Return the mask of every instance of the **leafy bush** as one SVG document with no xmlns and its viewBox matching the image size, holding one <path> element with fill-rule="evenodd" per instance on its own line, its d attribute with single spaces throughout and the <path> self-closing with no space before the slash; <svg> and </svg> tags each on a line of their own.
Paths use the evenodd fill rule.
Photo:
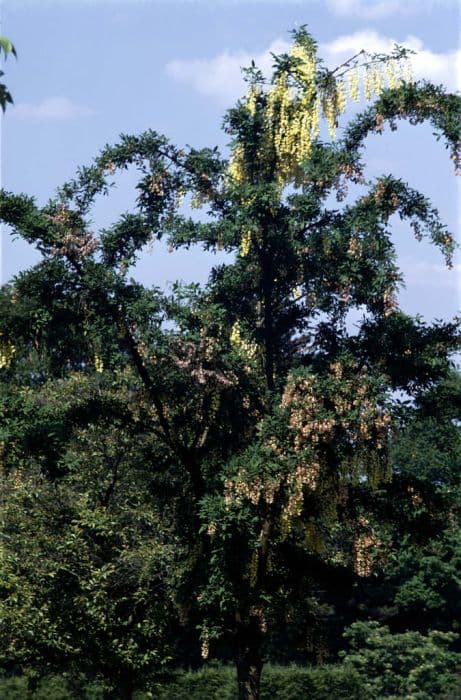
<svg viewBox="0 0 461 700">
<path fill-rule="evenodd" d="M 318 669 L 295 666 L 284 667 L 267 665 L 263 671 L 261 683 L 261 700 L 298 700 L 307 696 L 311 700 L 331 700 L 332 696 L 337 700 L 362 700 L 363 696 L 361 680 L 355 670 L 345 669 L 339 666 L 326 666 Z M 178 674 L 170 684 L 158 688 L 155 693 L 156 700 L 228 700 L 236 700 L 237 694 L 235 671 L 232 667 L 218 666 L 210 666 L 197 671 Z"/>
<path fill-rule="evenodd" d="M 263 673 L 261 688 L 261 700 L 298 700 L 303 697 L 312 700 L 329 700 L 333 697 L 337 700 L 362 700 L 363 696 L 361 680 L 356 672 L 350 669 L 345 669 L 340 666 L 326 666 L 318 668 L 305 668 L 297 666 L 283 667 L 274 667 L 268 666 Z"/>
<path fill-rule="evenodd" d="M 454 700 L 461 697 L 461 679 L 456 674 L 457 666 L 461 665 L 461 655 L 450 651 L 449 647 L 456 635 L 449 633 L 433 632 L 426 636 L 416 632 L 391 634 L 388 628 L 373 622 L 353 624 L 346 634 L 351 650 L 343 653 L 343 663 L 319 667 L 285 666 L 265 665 L 261 682 L 261 700 L 332 700 L 373 700 L 385 698 L 396 700 Z M 137 700 L 237 700 L 237 690 L 235 668 L 213 662 L 197 671 L 177 672 L 168 679 L 152 684 L 150 692 L 139 690 L 133 696 Z M 94 682 L 86 684 L 79 679 L 68 679 L 64 676 L 51 676 L 42 680 L 34 692 L 29 691 L 26 676 L 9 678 L 0 676 L 0 699 L 8 700 L 103 700 L 103 687 Z"/>
<path fill-rule="evenodd" d="M 27 676 L 0 677 L 0 699 L 6 700 L 103 700 L 103 686 L 95 682 L 87 682 L 82 678 L 69 679 L 64 675 L 53 675 L 42 679 L 38 684 L 35 690 L 32 691 L 29 686 L 29 680 Z"/>
<path fill-rule="evenodd" d="M 345 669 L 339 666 L 327 666 L 320 668 L 306 668 L 295 666 L 284 667 L 267 665 L 263 672 L 261 687 L 261 700 L 298 700 L 307 696 L 312 700 L 330 700 L 332 696 L 337 700 L 363 700 L 362 682 L 355 670 Z M 171 680 L 154 686 L 151 693 L 139 691 L 135 695 L 136 700 L 195 700 L 236 700 L 237 692 L 235 669 L 231 666 L 214 664 L 196 671 L 180 672 L 172 676 Z M 53 676 L 42 680 L 35 692 L 29 691 L 26 676 L 11 678 L 0 678 L 0 697 L 4 700 L 90 700 L 101 700 L 103 696 L 102 688 L 95 684 L 81 685 L 77 688 L 63 676 Z"/>
<path fill-rule="evenodd" d="M 355 670 L 363 678 L 365 698 L 410 698 L 414 700 L 432 700 L 447 692 L 456 682 L 456 669 L 461 666 L 461 654 L 454 653 L 449 647 L 458 636 L 453 633 L 431 632 L 426 636 L 416 632 L 407 632 L 399 634 L 392 634 L 388 627 L 372 622 L 355 622 L 344 635 L 350 644 L 350 651 L 341 653 L 344 669 Z"/>
</svg>

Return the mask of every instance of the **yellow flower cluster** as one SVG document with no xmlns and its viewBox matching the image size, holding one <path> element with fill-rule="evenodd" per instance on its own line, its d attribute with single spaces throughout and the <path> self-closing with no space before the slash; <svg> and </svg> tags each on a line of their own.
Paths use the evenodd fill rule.
<svg viewBox="0 0 461 700">
<path fill-rule="evenodd" d="M 202 635 L 201 654 L 202 659 L 206 660 L 208 658 L 209 654 L 209 634 L 207 630 L 206 629 Z"/>
<path fill-rule="evenodd" d="M 237 144 L 234 148 L 229 164 L 228 169 L 228 175 L 230 179 L 236 183 L 240 183 L 244 181 L 246 177 L 244 150 L 242 144 Z"/>
<path fill-rule="evenodd" d="M 356 537 L 353 548 L 354 556 L 354 567 L 356 574 L 360 577 L 367 577 L 372 574 L 374 565 L 374 559 L 373 552 L 382 544 L 374 530 L 370 525 L 368 519 L 359 517 L 359 523 L 366 532 L 363 532 Z"/>
<path fill-rule="evenodd" d="M 398 79 L 395 71 L 395 67 L 393 63 L 391 62 L 387 62 L 386 65 L 386 72 L 389 84 L 389 87 L 393 89 L 397 87 L 398 81 Z"/>
<path fill-rule="evenodd" d="M 365 75 L 365 96 L 367 100 L 371 100 L 373 92 L 377 96 L 379 96 L 384 86 L 384 81 L 381 72 L 378 67 L 367 68 Z"/>
<path fill-rule="evenodd" d="M 359 70 L 356 68 L 349 73 L 349 95 L 351 99 L 355 102 L 359 101 L 360 97 L 360 79 Z"/>
<path fill-rule="evenodd" d="M 327 86 L 317 82 L 317 60 L 314 51 L 296 42 L 291 49 L 291 55 L 296 61 L 289 71 L 281 71 L 272 87 L 264 94 L 257 85 L 251 85 L 246 97 L 246 107 L 251 116 L 255 116 L 257 108 L 263 110 L 264 122 L 258 156 L 264 169 L 264 162 L 272 175 L 274 163 L 277 182 L 281 188 L 291 181 L 303 182 L 303 164 L 311 154 L 313 143 L 320 133 L 320 115 L 326 119 L 330 138 L 335 140 L 338 117 L 346 110 L 346 91 L 350 99 L 357 102 L 360 98 L 360 83 L 364 83 L 365 96 L 369 101 L 373 94 L 380 95 L 386 82 L 392 89 L 409 78 L 408 64 L 400 65 L 393 59 L 374 64 L 353 66 L 348 70 L 347 87 L 345 77 L 331 74 Z M 234 147 L 228 169 L 228 178 L 236 184 L 244 182 L 246 178 L 244 145 L 239 141 Z"/>
<path fill-rule="evenodd" d="M 289 425 L 293 432 L 293 447 L 295 452 L 300 452 L 306 448 L 333 441 L 338 430 L 347 436 L 350 443 L 356 446 L 375 438 L 378 449 L 383 446 L 391 418 L 389 413 L 381 409 L 371 398 L 372 390 L 370 379 L 365 372 L 353 375 L 345 376 L 345 368 L 338 361 L 329 367 L 336 386 L 332 394 L 325 397 L 313 376 L 303 376 L 289 379 L 282 397 L 281 405 L 289 410 Z"/>
<path fill-rule="evenodd" d="M 336 134 L 337 114 L 335 107 L 335 102 L 334 98 L 330 95 L 324 95 L 322 99 L 322 107 L 323 115 L 327 122 L 328 130 L 330 138 L 333 140 L 336 138 Z"/>
<path fill-rule="evenodd" d="M 298 61 L 295 72 L 296 76 L 296 85 L 289 85 L 288 74 L 283 71 L 267 95 L 265 110 L 265 132 L 261 152 L 266 155 L 273 147 L 277 161 L 277 178 L 281 186 L 296 175 L 300 164 L 309 156 L 313 141 L 319 134 L 319 103 L 315 98 L 316 89 L 315 85 L 316 63 L 315 55 L 296 43 L 290 52 Z M 237 184 L 245 181 L 245 153 L 241 143 L 234 147 L 228 170 L 229 179 Z M 252 85 L 246 97 L 246 106 L 251 116 L 255 115 L 260 94 L 259 88 Z"/>
<path fill-rule="evenodd" d="M 315 460 L 302 459 L 297 465 L 294 471 L 287 475 L 281 472 L 266 478 L 258 476 L 252 478 L 244 469 L 240 469 L 236 477 L 226 480 L 224 486 L 224 500 L 227 510 L 233 505 L 240 505 L 245 499 L 256 506 L 262 502 L 271 505 L 274 501 L 276 494 L 280 493 L 282 488 L 286 489 L 287 502 L 282 515 L 282 530 L 288 532 L 294 519 L 301 514 L 305 488 L 314 491 L 317 487 L 320 470 L 320 463 Z"/>
<path fill-rule="evenodd" d="M 282 73 L 279 77 L 267 100 L 267 123 L 277 159 L 277 174 L 279 185 L 283 186 L 290 178 L 296 177 L 299 167 L 310 155 L 313 141 L 319 134 L 319 104 L 315 96 L 316 89 L 314 80 L 316 69 L 315 57 L 308 53 L 303 47 L 295 45 L 292 50 L 292 55 L 301 60 L 296 69 L 299 76 L 298 84 L 294 86 L 289 85 L 287 73 Z"/>
<path fill-rule="evenodd" d="M 272 504 L 275 496 L 281 484 L 282 476 L 279 475 L 266 481 L 262 480 L 259 476 L 251 479 L 244 469 L 240 469 L 236 478 L 226 480 L 224 486 L 224 501 L 227 509 L 233 504 L 237 504 L 241 503 L 243 499 L 248 500 L 254 505 L 258 505 L 261 500 L 268 504 Z"/>
<path fill-rule="evenodd" d="M 95 352 L 94 361 L 95 369 L 97 373 L 102 373 L 104 369 L 104 364 L 102 358 L 96 353 Z"/>
<path fill-rule="evenodd" d="M 401 67 L 401 76 L 402 80 L 408 83 L 413 82 L 413 76 L 412 71 L 411 64 L 409 60 L 406 60 Z"/>
<path fill-rule="evenodd" d="M 251 243 L 251 229 L 245 229 L 242 236 L 240 248 L 240 257 L 246 257 L 250 251 Z"/>
<path fill-rule="evenodd" d="M 342 81 L 338 81 L 336 87 L 336 92 L 335 96 L 336 108 L 338 114 L 344 113 L 346 106 L 346 96 L 344 84 Z"/>
<path fill-rule="evenodd" d="M 297 145 L 297 131 L 292 119 L 292 108 L 290 90 L 288 83 L 288 77 L 285 72 L 278 79 L 274 87 L 268 96 L 267 105 L 267 119 L 269 127 L 272 127 L 273 134 L 272 136 L 274 148 L 278 163 L 278 177 L 283 181 L 290 169 L 293 152 Z"/>
<path fill-rule="evenodd" d="M 294 471 L 285 476 L 277 475 L 275 493 L 284 487 L 286 491 L 286 503 L 281 516 L 281 533 L 284 538 L 290 533 L 296 520 L 302 513 L 306 490 L 312 491 L 318 488 L 323 456 L 322 444 L 331 444 L 341 435 L 353 447 L 356 464 L 351 462 L 346 465 L 344 472 L 348 480 L 354 472 L 362 478 L 365 473 L 375 485 L 387 477 L 379 454 L 388 436 L 391 417 L 389 413 L 379 407 L 374 399 L 371 379 L 365 371 L 358 372 L 356 365 L 338 361 L 330 364 L 330 388 L 322 386 L 313 374 L 289 378 L 280 404 L 288 410 L 288 422 L 292 432 L 292 451 L 299 455 L 299 461 Z M 252 497 L 265 498 L 268 484 L 254 483 L 243 486 L 233 486 L 233 495 Z M 287 451 L 287 444 L 280 444 L 274 436 L 267 444 L 280 460 Z"/>
<path fill-rule="evenodd" d="M 224 486 L 224 502 L 227 509 L 240 504 L 245 500 L 257 506 L 261 503 L 272 505 L 276 496 L 284 491 L 286 502 L 281 518 L 281 530 L 285 536 L 291 531 L 293 522 L 301 513 L 306 489 L 313 491 L 317 488 L 318 481 L 321 469 L 319 461 L 303 457 L 292 472 L 287 474 L 281 471 L 275 474 L 250 476 L 243 467 L 234 478 L 226 480 Z M 257 564 L 257 551 L 249 564 L 249 577 L 251 582 L 256 574 Z M 275 450 L 279 456 L 279 451 Z"/>
<path fill-rule="evenodd" d="M 159 196 L 164 196 L 164 175 L 161 173 L 156 173 L 150 177 L 149 180 L 148 190 L 152 193 Z"/>
<path fill-rule="evenodd" d="M 356 259 L 360 258 L 362 251 L 362 246 L 360 241 L 356 236 L 352 236 L 349 242 L 347 254 L 351 257 Z"/>
<path fill-rule="evenodd" d="M 252 554 L 249 565 L 248 575 L 250 586 L 253 587 L 255 586 L 257 579 L 258 567 L 259 553 L 256 549 Z"/>
<path fill-rule="evenodd" d="M 4 340 L 0 340 L 0 368 L 9 368 L 11 364 L 16 351 L 15 346 L 10 341 Z"/>
<path fill-rule="evenodd" d="M 199 209 L 208 201 L 208 197 L 204 193 L 200 192 L 195 192 L 192 196 L 190 202 L 190 204 L 191 208 L 195 209 Z"/>
<path fill-rule="evenodd" d="M 257 107 L 257 100 L 260 93 L 258 89 L 253 85 L 252 85 L 246 97 L 246 105 L 249 112 L 252 117 L 254 117 L 256 113 Z"/>
<path fill-rule="evenodd" d="M 312 53 L 307 51 L 305 47 L 296 43 L 291 48 L 291 55 L 299 61 L 297 68 L 297 71 L 303 83 L 307 86 L 311 86 L 315 77 L 316 69 L 316 64 L 315 57 Z"/>
<path fill-rule="evenodd" d="M 183 204 L 186 194 L 186 188 L 182 187 L 178 187 L 176 191 L 176 207 L 178 208 Z"/>
<path fill-rule="evenodd" d="M 257 352 L 257 347 L 256 343 L 247 340 L 242 336 L 241 329 L 239 321 L 236 321 L 233 325 L 231 330 L 230 337 L 230 342 L 232 346 L 249 359 L 255 359 Z"/>
<path fill-rule="evenodd" d="M 383 299 L 384 311 L 385 316 L 390 316 L 395 309 L 397 308 L 398 304 L 394 288 L 390 287 L 384 291 Z"/>
<path fill-rule="evenodd" d="M 287 495 L 287 502 L 281 513 L 281 533 L 284 538 L 291 532 L 294 522 L 302 513 L 304 501 L 304 493 L 306 488 L 311 491 L 316 490 L 321 468 L 319 462 L 310 460 L 308 463 L 302 462 L 296 466 L 295 471 L 289 474 L 286 479 Z"/>
<path fill-rule="evenodd" d="M 399 87 L 403 81 L 410 82 L 413 80 L 409 61 L 400 62 L 396 63 L 395 59 L 393 59 L 371 66 L 362 67 L 358 66 L 349 72 L 349 96 L 354 101 L 359 101 L 360 97 L 360 84 L 362 83 L 364 87 L 364 95 L 367 101 L 371 100 L 373 94 L 379 96 L 382 92 L 386 84 L 393 89 Z"/>
<path fill-rule="evenodd" d="M 237 348 L 240 347 L 242 341 L 241 334 L 240 324 L 238 320 L 233 324 L 230 335 L 230 339 L 231 345 Z"/>
</svg>

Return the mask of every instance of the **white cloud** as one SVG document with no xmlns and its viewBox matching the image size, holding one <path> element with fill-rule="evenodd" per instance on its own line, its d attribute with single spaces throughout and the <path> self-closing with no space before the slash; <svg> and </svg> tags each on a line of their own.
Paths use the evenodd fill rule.
<svg viewBox="0 0 461 700">
<path fill-rule="evenodd" d="M 348 57 L 363 48 L 370 53 L 385 53 L 390 51 L 396 42 L 416 52 L 411 58 L 414 77 L 418 79 L 425 78 L 437 84 L 442 83 L 451 90 L 461 89 L 461 49 L 452 50 L 444 53 L 436 53 L 425 47 L 423 41 L 416 36 L 410 35 L 403 40 L 398 42 L 393 38 L 383 36 L 372 30 L 366 30 L 339 37 L 331 42 L 320 46 L 320 53 L 326 60 L 328 65 L 333 66 L 338 65 Z"/>
<path fill-rule="evenodd" d="M 286 52 L 289 48 L 288 42 L 278 38 L 264 51 L 258 54 L 241 51 L 232 52 L 227 50 L 215 57 L 208 59 L 174 60 L 166 65 L 166 72 L 173 79 L 190 85 L 199 93 L 213 98 L 222 106 L 228 106 L 246 91 L 240 68 L 250 65 L 252 58 L 265 75 L 269 75 L 273 61 L 271 54 Z M 417 52 L 411 59 L 415 79 L 425 78 L 437 84 L 442 83 L 452 90 L 461 89 L 461 49 L 439 53 L 429 50 L 418 37 L 410 35 L 397 43 L 395 39 L 379 34 L 373 30 L 362 30 L 349 35 L 341 36 L 329 43 L 319 44 L 319 54 L 330 67 L 335 67 L 362 48 L 371 53 L 385 53 L 391 51 L 395 43 L 401 44 Z M 345 4 L 353 0 L 340 0 Z"/>
<path fill-rule="evenodd" d="M 254 54 L 243 51 L 231 52 L 227 50 L 215 57 L 210 59 L 176 60 L 166 64 L 166 71 L 169 76 L 176 80 L 187 83 L 200 93 L 215 99 L 222 105 L 227 106 L 243 94 L 245 89 L 241 68 L 250 66 L 252 59 L 265 75 L 270 73 L 273 62 L 272 53 L 278 54 L 288 51 L 289 43 L 278 38 L 265 51 L 258 54 Z"/>
<path fill-rule="evenodd" d="M 36 104 L 28 103 L 19 103 L 12 108 L 9 112 L 11 116 L 22 120 L 45 121 L 62 121 L 95 115 L 95 111 L 87 107 L 75 104 L 69 99 L 65 97 L 49 97 Z"/>
</svg>

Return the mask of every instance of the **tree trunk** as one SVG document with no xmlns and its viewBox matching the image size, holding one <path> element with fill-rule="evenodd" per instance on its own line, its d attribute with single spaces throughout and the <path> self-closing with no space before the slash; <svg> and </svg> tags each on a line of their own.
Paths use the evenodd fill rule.
<svg viewBox="0 0 461 700">
<path fill-rule="evenodd" d="M 240 627 L 237 634 L 237 647 L 236 662 L 238 689 L 238 700 L 259 700 L 260 694 L 260 682 L 262 669 L 263 665 L 261 655 L 261 633 L 256 620 L 252 619 L 249 625 L 244 627 Z"/>
<path fill-rule="evenodd" d="M 132 673 L 128 672 L 120 675 L 116 682 L 115 687 L 104 692 L 104 700 L 132 700 L 135 690 L 134 678 Z"/>
</svg>

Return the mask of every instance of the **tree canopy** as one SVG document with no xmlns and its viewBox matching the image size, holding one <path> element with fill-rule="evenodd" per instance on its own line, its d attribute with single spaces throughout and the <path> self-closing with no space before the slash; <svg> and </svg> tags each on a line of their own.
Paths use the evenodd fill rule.
<svg viewBox="0 0 461 700">
<path fill-rule="evenodd" d="M 320 635 L 336 586 L 344 590 L 343 608 L 388 566 L 397 607 L 415 604 L 431 546 L 429 542 L 409 578 L 398 570 L 416 546 L 414 519 L 437 531 L 436 497 L 455 523 L 453 453 L 439 448 L 436 440 L 452 440 L 459 455 L 459 429 L 436 408 L 453 377 L 452 353 L 460 346 L 458 321 L 428 323 L 405 314 L 398 306 L 399 269 L 389 223 L 396 214 L 418 239 L 427 235 L 451 266 L 455 241 L 427 197 L 391 174 L 368 181 L 363 174 L 365 137 L 398 127 L 399 121 L 430 122 L 459 170 L 461 149 L 461 98 L 427 82 L 414 82 L 407 70 L 408 51 L 398 46 L 390 56 L 361 52 L 333 71 L 322 64 L 312 38 L 304 27 L 294 33 L 291 52 L 276 57 L 269 80 L 253 65 L 246 72 L 248 92 L 225 116 L 224 127 L 231 139 L 229 159 L 214 149 L 179 148 L 154 131 L 122 136 L 116 145 L 108 146 L 43 208 L 27 195 L 0 193 L 0 218 L 43 253 L 41 262 L 3 287 L 1 301 L 2 443 L 6 552 L 1 584 L 2 623 L 8 631 L 0 651 L 5 668 L 77 668 L 105 677 L 113 697 L 129 697 L 142 675 L 161 671 L 175 658 L 194 665 L 211 655 L 236 661 L 240 699 L 257 699 L 264 654 L 288 634 L 295 649 Z M 177 283 L 170 292 L 141 285 L 128 275 L 145 244 L 164 237 L 173 249 L 198 244 L 211 251 L 223 249 L 236 255 L 231 263 L 214 266 L 206 287 Z M 91 209 L 98 195 L 109 195 L 116 172 L 137 169 L 137 207 L 98 233 L 91 225 Z M 371 104 L 348 124 L 340 138 L 336 130 L 349 98 L 358 102 L 361 88 Z M 427 427 L 433 425 L 436 459 L 427 463 Z M 363 315 L 352 331 L 348 318 L 354 309 Z M 402 550 L 395 535 L 399 527 L 409 541 Z M 451 534 L 442 528 L 438 534 L 449 548 Z M 188 211 L 192 205 L 204 214 L 199 219 Z"/>
</svg>

